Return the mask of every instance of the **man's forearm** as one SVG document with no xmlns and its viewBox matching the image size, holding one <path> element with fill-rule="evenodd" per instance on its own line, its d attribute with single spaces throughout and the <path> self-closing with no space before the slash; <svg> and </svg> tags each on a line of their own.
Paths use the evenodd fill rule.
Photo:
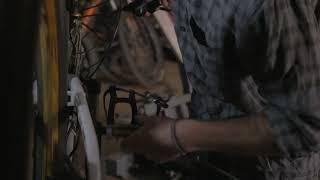
<svg viewBox="0 0 320 180">
<path fill-rule="evenodd" d="M 178 121 L 176 133 L 181 144 L 185 147 L 187 151 L 211 151 L 237 154 L 258 155 L 277 155 L 279 152 L 275 144 L 275 140 L 272 134 L 271 129 L 268 124 L 266 117 L 262 114 L 258 114 L 249 116 L 222 121 L 208 122 L 202 122 L 191 120 Z"/>
</svg>

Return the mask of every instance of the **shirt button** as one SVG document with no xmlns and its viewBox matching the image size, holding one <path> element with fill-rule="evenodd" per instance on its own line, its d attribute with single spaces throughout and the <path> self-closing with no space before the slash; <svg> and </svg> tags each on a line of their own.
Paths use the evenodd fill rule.
<svg viewBox="0 0 320 180">
<path fill-rule="evenodd" d="M 180 31 L 185 32 L 186 32 L 186 28 L 184 26 L 180 26 Z"/>
</svg>

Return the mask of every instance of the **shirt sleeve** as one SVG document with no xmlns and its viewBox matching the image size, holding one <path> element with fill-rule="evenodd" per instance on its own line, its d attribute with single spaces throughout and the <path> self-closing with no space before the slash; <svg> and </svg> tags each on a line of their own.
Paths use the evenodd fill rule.
<svg viewBox="0 0 320 180">
<path fill-rule="evenodd" d="M 244 68 L 247 76 L 252 76 L 255 82 L 258 86 L 260 95 L 265 99 L 265 106 L 263 110 L 267 117 L 271 128 L 276 138 L 277 145 L 285 155 L 292 156 L 297 156 L 314 151 L 320 151 L 320 61 L 320 49 L 319 38 L 320 40 L 319 30 L 314 15 L 307 11 L 309 4 L 304 1 L 295 1 L 291 3 L 287 0 L 287 4 L 280 4 L 275 0 L 255 10 L 251 17 L 250 21 L 243 21 L 240 17 L 244 17 L 243 13 L 237 16 L 235 22 L 237 51 L 243 70 Z M 303 23 L 303 27 L 299 25 Z M 295 7 L 290 6 L 294 4 Z"/>
<path fill-rule="evenodd" d="M 264 112 L 267 116 L 270 125 L 276 138 L 276 142 L 280 150 L 287 156 L 302 156 L 307 153 L 312 152 L 319 152 L 319 133 L 320 129 L 319 124 L 319 118 L 315 117 L 310 114 L 304 114 L 301 112 L 292 110 L 292 109 L 269 104 L 264 110 Z"/>
</svg>

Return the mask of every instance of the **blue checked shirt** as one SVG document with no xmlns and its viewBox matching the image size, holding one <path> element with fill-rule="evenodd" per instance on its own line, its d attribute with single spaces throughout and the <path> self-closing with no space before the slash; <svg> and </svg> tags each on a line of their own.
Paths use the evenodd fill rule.
<svg viewBox="0 0 320 180">
<path fill-rule="evenodd" d="M 320 48 L 319 4 L 318 0 L 175 0 L 173 7 L 176 19 L 176 29 L 180 46 L 184 59 L 185 69 L 193 89 L 192 102 L 192 113 L 194 117 L 204 120 L 221 120 L 233 117 L 259 112 L 264 112 L 267 116 L 279 147 L 286 156 L 281 159 L 266 159 L 268 165 L 260 164 L 267 179 L 307 179 L 314 180 L 320 178 Z"/>
</svg>

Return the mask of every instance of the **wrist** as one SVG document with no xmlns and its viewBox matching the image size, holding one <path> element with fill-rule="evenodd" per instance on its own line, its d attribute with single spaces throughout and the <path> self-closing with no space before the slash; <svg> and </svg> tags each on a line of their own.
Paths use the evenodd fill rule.
<svg viewBox="0 0 320 180">
<path fill-rule="evenodd" d="M 197 122 L 192 120 L 180 120 L 176 122 L 176 136 L 177 140 L 185 151 L 188 153 L 194 152 L 198 150 L 196 143 L 195 137 L 194 135 Z"/>
</svg>

